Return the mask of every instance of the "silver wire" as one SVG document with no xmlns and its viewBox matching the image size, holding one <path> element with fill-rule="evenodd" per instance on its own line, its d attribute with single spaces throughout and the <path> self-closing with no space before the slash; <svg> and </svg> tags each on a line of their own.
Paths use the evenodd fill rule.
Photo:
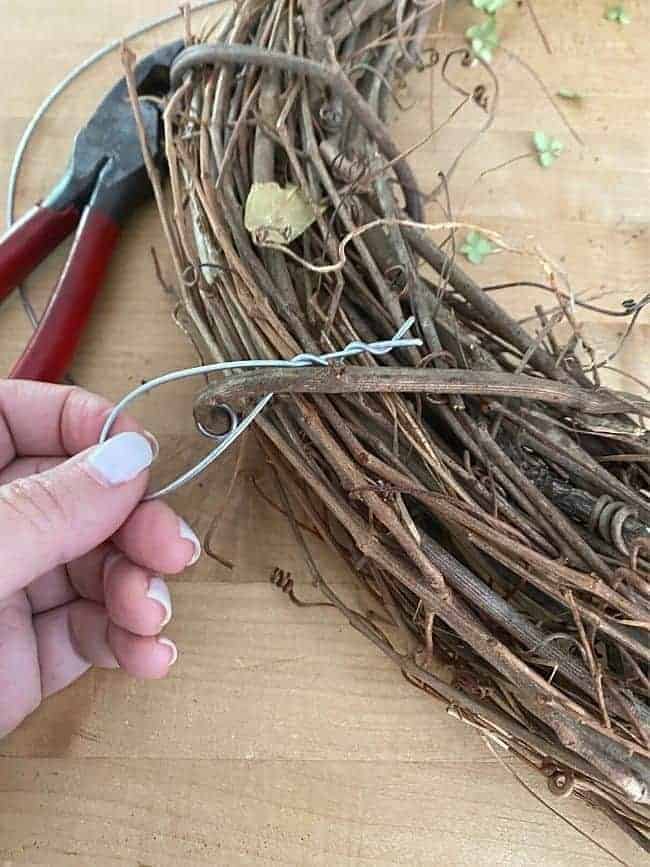
<svg viewBox="0 0 650 867">
<path fill-rule="evenodd" d="M 79 76 L 117 48 L 124 42 L 137 38 L 155 29 L 180 17 L 184 14 L 181 9 L 152 20 L 137 28 L 122 38 L 113 40 L 75 67 L 50 93 L 41 104 L 29 122 L 18 144 L 14 157 L 9 178 L 6 203 L 6 226 L 9 230 L 16 220 L 14 216 L 16 192 L 18 178 L 26 150 L 36 128 L 48 110 L 58 98 Z M 25 295 L 23 286 L 18 287 L 25 312 L 34 328 L 38 325 L 38 319 L 29 299 Z M 225 0 L 205 0 L 193 7 L 192 12 L 197 12 L 209 7 L 225 2 Z"/>
<path fill-rule="evenodd" d="M 252 359 L 209 364 L 167 373 L 137 387 L 118 402 L 107 418 L 99 439 L 100 445 L 106 441 L 117 418 L 127 407 L 141 396 L 169 383 L 185 379 L 229 370 L 272 367 L 276 368 L 309 366 L 313 364 L 326 365 L 331 361 L 343 359 L 366 352 L 375 356 L 387 354 L 398 348 L 422 346 L 422 341 L 417 338 L 404 338 L 416 320 L 411 316 L 400 328 L 392 339 L 370 343 L 354 341 L 341 350 L 320 355 L 300 354 L 289 360 Z M 272 393 L 262 398 L 242 420 L 238 420 L 236 413 L 227 405 L 223 405 L 231 418 L 231 430 L 224 435 L 219 436 L 219 444 L 195 465 L 158 490 L 145 495 L 144 500 L 154 500 L 172 493 L 193 480 L 205 471 L 247 429 L 273 398 Z M 199 431 L 205 436 L 208 432 L 197 425 Z"/>
<path fill-rule="evenodd" d="M 230 430 L 222 434 L 217 434 L 205 427 L 201 421 L 195 416 L 194 420 L 198 431 L 206 438 L 220 442 L 238 425 L 238 416 L 230 406 L 226 404 L 218 404 L 217 408 L 224 410 L 229 417 L 230 425 Z"/>
</svg>

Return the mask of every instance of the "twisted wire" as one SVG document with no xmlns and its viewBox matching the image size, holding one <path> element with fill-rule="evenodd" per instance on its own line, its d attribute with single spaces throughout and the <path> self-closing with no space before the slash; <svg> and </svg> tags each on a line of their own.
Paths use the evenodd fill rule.
<svg viewBox="0 0 650 867">
<path fill-rule="evenodd" d="M 285 367 L 300 367 L 314 365 L 327 366 L 330 361 L 341 360 L 363 353 L 379 356 L 387 354 L 399 348 L 422 346 L 421 339 L 404 337 L 416 321 L 410 316 L 391 339 L 368 343 L 353 341 L 340 350 L 329 352 L 319 356 L 307 353 L 302 353 L 289 360 L 252 359 L 215 363 L 169 372 L 137 387 L 119 401 L 108 416 L 99 438 L 100 444 L 106 441 L 115 422 L 121 413 L 138 398 L 168 383 L 208 374 L 244 368 Z M 218 445 L 203 458 L 176 478 L 159 489 L 146 495 L 144 500 L 154 500 L 172 493 L 197 478 L 238 439 L 275 396 L 271 393 L 261 398 L 244 418 L 239 420 L 237 415 L 227 404 L 221 407 L 229 415 L 231 423 L 230 431 L 222 435 L 215 435 L 199 424 L 196 429 L 204 436 L 217 441 Z"/>
</svg>

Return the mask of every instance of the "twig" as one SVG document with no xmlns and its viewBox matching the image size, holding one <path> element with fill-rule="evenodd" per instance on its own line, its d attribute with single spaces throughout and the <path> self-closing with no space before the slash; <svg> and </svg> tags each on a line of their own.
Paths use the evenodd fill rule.
<svg viewBox="0 0 650 867">
<path fill-rule="evenodd" d="M 530 13 L 531 17 L 541 39 L 548 54 L 553 54 L 552 49 L 548 38 L 538 18 L 535 8 L 533 0 L 525 0 L 528 9 Z"/>
<path fill-rule="evenodd" d="M 631 867 L 628 864 L 580 828 L 574 823 L 541 798 L 520 776 L 509 764 L 504 761 L 484 734 L 482 738 L 486 746 L 504 769 L 515 778 L 520 785 L 536 800 L 549 810 L 566 824 L 583 837 L 616 862 L 624 867 Z"/>
</svg>

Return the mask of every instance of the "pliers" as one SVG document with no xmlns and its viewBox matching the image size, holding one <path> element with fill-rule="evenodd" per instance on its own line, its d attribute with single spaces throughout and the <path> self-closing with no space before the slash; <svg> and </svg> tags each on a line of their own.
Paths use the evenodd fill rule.
<svg viewBox="0 0 650 867">
<path fill-rule="evenodd" d="M 13 378 L 60 382 L 66 374 L 100 288 L 124 221 L 138 204 L 149 196 L 150 188 L 125 79 L 121 79 L 107 94 L 90 120 L 77 134 L 68 167 L 61 180 L 44 200 L 18 221 L 0 241 L 0 302 L 78 226 L 72 249 L 40 322 L 27 346 L 9 374 Z M 178 40 L 149 54 L 134 69 L 139 96 L 162 97 L 169 91 L 171 64 L 184 47 L 184 41 Z M 149 151 L 160 164 L 164 152 L 161 110 L 157 101 L 143 99 L 140 104 Z"/>
</svg>

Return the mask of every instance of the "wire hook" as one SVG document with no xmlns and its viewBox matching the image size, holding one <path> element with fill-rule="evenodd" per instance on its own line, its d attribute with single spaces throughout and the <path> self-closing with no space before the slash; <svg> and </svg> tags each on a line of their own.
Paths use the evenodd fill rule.
<svg viewBox="0 0 650 867">
<path fill-rule="evenodd" d="M 289 360 L 254 359 L 214 363 L 175 371 L 157 377 L 137 387 L 118 402 L 107 418 L 99 438 L 100 445 L 106 441 L 117 418 L 128 406 L 140 397 L 168 383 L 224 371 L 247 368 L 282 367 L 301 367 L 315 364 L 326 365 L 331 361 L 343 359 L 366 352 L 372 355 L 385 355 L 399 348 L 422 346 L 422 340 L 405 336 L 414 324 L 415 318 L 410 316 L 391 339 L 367 343 L 353 341 L 342 349 L 319 356 L 303 353 Z M 172 493 L 192 481 L 205 471 L 247 429 L 273 398 L 273 394 L 268 394 L 259 400 L 250 412 L 242 419 L 226 404 L 220 406 L 229 416 L 231 427 L 225 434 L 213 434 L 195 417 L 197 431 L 207 438 L 217 441 L 217 445 L 196 464 L 158 490 L 145 495 L 144 501 L 157 499 Z"/>
</svg>

